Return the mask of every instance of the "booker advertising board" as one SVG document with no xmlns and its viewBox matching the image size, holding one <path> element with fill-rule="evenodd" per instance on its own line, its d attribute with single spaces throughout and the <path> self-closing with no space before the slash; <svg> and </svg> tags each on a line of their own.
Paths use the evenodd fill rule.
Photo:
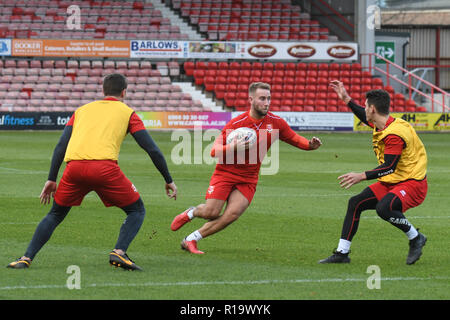
<svg viewBox="0 0 450 320">
<path fill-rule="evenodd" d="M 0 56 L 10 56 L 11 54 L 11 46 L 12 40 L 10 39 L 0 39 Z"/>
<path fill-rule="evenodd" d="M 117 57 L 130 58 L 130 48 L 128 40 L 72 40 L 64 39 L 60 40 L 48 39 L 12 39 L 12 56 L 29 56 L 52 57 Z"/>
</svg>

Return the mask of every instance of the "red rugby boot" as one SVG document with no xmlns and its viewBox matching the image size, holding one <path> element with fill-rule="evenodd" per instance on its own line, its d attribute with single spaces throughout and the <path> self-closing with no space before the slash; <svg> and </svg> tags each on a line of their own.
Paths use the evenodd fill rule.
<svg viewBox="0 0 450 320">
<path fill-rule="evenodd" d="M 186 239 L 182 239 L 184 240 L 181 243 L 181 249 L 182 249 L 194 254 L 204 254 L 204 252 L 197 249 L 197 242 L 196 240 L 188 241 Z"/>
<path fill-rule="evenodd" d="M 190 222 L 190 220 L 187 213 L 189 213 L 187 212 L 195 207 L 190 207 L 180 214 L 176 216 L 173 220 L 171 224 L 171 230 L 174 231 L 178 230 L 179 229 L 184 225 L 189 222 Z"/>
</svg>

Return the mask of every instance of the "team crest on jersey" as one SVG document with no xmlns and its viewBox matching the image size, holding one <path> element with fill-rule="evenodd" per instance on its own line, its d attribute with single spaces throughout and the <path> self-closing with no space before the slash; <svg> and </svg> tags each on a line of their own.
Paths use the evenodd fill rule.
<svg viewBox="0 0 450 320">
<path fill-rule="evenodd" d="M 272 124 L 267 124 L 266 129 L 268 130 L 266 131 L 270 133 L 273 129 Z"/>
<path fill-rule="evenodd" d="M 208 192 L 210 194 L 212 194 L 214 191 L 214 186 L 209 186 L 208 189 L 207 193 Z"/>
</svg>

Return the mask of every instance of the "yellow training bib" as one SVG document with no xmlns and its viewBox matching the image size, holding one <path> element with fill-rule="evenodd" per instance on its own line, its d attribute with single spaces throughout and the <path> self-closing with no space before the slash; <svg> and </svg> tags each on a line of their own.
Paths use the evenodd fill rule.
<svg viewBox="0 0 450 320">
<path fill-rule="evenodd" d="M 103 100 L 92 102 L 82 106 L 75 111 L 72 133 L 66 152 L 64 161 L 79 160 L 118 160 L 121 145 L 127 133 L 130 118 L 133 112 L 133 110 L 125 104 L 119 101 Z"/>
<path fill-rule="evenodd" d="M 396 118 L 388 127 L 381 131 L 376 131 L 375 126 L 373 133 L 373 148 L 378 160 L 379 165 L 380 164 L 384 163 L 384 149 L 385 147 L 383 139 L 387 136 L 392 134 L 400 137 L 404 141 L 406 145 L 402 152 L 401 156 L 394 173 L 378 178 L 379 181 L 390 183 L 398 183 L 409 179 L 420 180 L 424 179 L 426 175 L 427 161 L 427 157 L 425 147 L 412 126 L 406 121 L 400 118 Z"/>
</svg>

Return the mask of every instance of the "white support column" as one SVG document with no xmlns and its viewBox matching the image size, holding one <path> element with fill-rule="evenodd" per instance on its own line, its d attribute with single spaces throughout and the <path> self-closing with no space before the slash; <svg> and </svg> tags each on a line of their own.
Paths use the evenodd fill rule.
<svg viewBox="0 0 450 320">
<path fill-rule="evenodd" d="M 379 7 L 377 10 L 376 0 L 359 0 L 355 2 L 355 8 L 357 28 L 357 35 L 356 39 L 358 43 L 359 47 L 359 53 L 375 53 L 375 28 L 377 27 L 376 22 L 378 22 L 377 14 L 379 14 Z M 367 56 L 363 56 L 361 60 L 362 67 L 369 67 L 369 61 Z"/>
</svg>

